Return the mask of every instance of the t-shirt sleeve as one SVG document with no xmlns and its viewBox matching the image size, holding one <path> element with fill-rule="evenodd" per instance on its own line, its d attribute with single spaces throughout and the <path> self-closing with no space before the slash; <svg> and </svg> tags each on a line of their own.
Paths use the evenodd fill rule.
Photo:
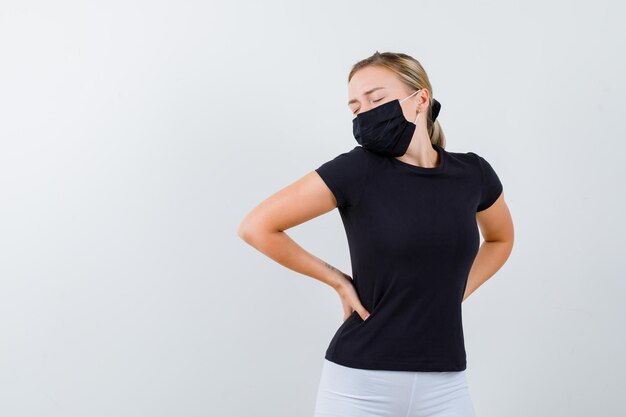
<svg viewBox="0 0 626 417">
<path fill-rule="evenodd" d="M 340 154 L 328 161 L 324 163 L 315 170 L 326 184 L 334 196 L 337 202 L 337 207 L 341 207 L 354 206 L 358 204 L 366 183 L 368 172 L 368 158 L 367 151 L 360 146 L 355 146 L 352 150 Z"/>
<path fill-rule="evenodd" d="M 496 201 L 503 191 L 503 186 L 496 172 L 490 163 L 480 155 L 475 154 L 479 163 L 482 178 L 481 183 L 481 194 L 477 208 L 477 212 L 487 209 Z"/>
</svg>

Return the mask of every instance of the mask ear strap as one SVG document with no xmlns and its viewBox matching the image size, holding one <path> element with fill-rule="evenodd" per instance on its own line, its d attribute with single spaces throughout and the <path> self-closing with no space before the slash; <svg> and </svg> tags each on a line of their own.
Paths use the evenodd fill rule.
<svg viewBox="0 0 626 417">
<path fill-rule="evenodd" d="M 409 98 L 418 92 L 422 90 L 420 89 L 417 90 L 410 95 L 400 101 L 401 102 Z"/>
</svg>

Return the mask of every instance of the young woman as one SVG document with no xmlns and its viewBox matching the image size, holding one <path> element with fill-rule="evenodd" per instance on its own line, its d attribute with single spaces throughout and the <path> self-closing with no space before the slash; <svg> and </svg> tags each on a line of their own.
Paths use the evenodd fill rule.
<svg viewBox="0 0 626 417">
<path fill-rule="evenodd" d="M 504 199 L 502 183 L 490 163 L 475 152 L 448 152 L 445 148 L 445 137 L 437 119 L 441 104 L 432 97 L 432 88 L 426 72 L 417 60 L 403 53 L 377 53 L 353 66 L 348 78 L 349 107 L 353 115 L 353 132 L 358 145 L 328 161 L 259 204 L 242 221 L 238 230 L 239 236 L 265 254 L 286 267 L 324 282 L 337 291 L 344 309 L 344 319 L 326 350 L 314 416 L 359 417 L 374 416 L 422 417 L 473 417 L 474 413 L 465 374 L 466 366 L 461 303 L 499 269 L 510 255 L 514 236 L 512 219 Z M 306 251 L 287 236 L 283 231 L 336 208 L 339 212 L 347 234 L 353 277 L 347 275 Z M 479 229 L 485 242 L 479 243 Z"/>
</svg>

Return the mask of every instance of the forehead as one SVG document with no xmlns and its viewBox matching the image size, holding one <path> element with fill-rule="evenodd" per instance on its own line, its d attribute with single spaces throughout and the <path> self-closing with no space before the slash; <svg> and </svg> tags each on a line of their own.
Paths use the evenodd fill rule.
<svg viewBox="0 0 626 417">
<path fill-rule="evenodd" d="M 375 89 L 379 92 L 385 92 L 396 91 L 401 87 L 401 83 L 395 74 L 391 71 L 385 68 L 374 66 L 359 69 L 353 76 L 348 85 L 348 95 L 349 103 L 359 99 L 365 94 Z M 382 87 L 382 91 L 378 89 Z"/>
</svg>

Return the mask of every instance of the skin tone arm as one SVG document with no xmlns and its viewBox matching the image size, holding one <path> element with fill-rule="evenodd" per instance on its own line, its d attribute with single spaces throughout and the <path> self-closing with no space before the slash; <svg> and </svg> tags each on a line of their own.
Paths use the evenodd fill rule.
<svg viewBox="0 0 626 417">
<path fill-rule="evenodd" d="M 264 200 L 247 214 L 238 226 L 237 233 L 244 241 L 283 266 L 300 273 L 311 277 L 331 286 L 340 296 L 344 312 L 344 322 L 355 310 L 364 321 L 369 313 L 362 305 L 354 288 L 351 277 L 302 248 L 284 232 L 286 230 L 330 211 L 337 207 L 335 197 L 317 173 L 312 171 Z"/>
<path fill-rule="evenodd" d="M 469 274 L 463 301 L 472 293 L 497 272 L 507 260 L 512 250 L 514 239 L 514 229 L 510 212 L 504 198 L 504 191 L 495 202 L 488 208 L 477 213 L 476 217 L 479 228 L 484 240 L 480 247 Z"/>
</svg>

